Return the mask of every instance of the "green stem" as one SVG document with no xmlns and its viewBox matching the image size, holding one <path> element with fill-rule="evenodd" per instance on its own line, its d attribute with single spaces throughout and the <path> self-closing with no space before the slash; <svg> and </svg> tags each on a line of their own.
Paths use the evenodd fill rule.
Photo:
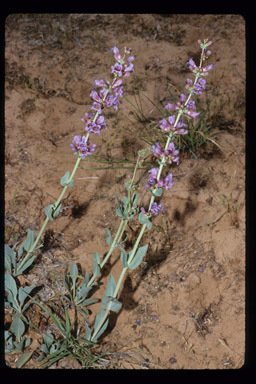
<svg viewBox="0 0 256 384">
<path fill-rule="evenodd" d="M 47 224 L 48 224 L 49 218 L 47 217 L 44 222 L 42 227 L 41 228 L 37 237 L 30 250 L 29 250 L 17 269 L 16 273 L 17 272 L 21 269 L 30 257 L 32 253 L 35 249 L 42 235 Z M 56 202 L 55 202 L 52 210 L 52 214 L 54 214 L 60 203 L 68 187 L 69 186 L 65 186 Z M 72 180 L 76 172 L 78 167 L 81 160 L 81 157 L 79 156 L 74 167 L 70 177 L 69 182 Z M 103 98 L 103 102 L 105 100 L 110 90 L 108 89 L 105 94 Z M 94 117 L 93 122 L 95 122 L 99 114 L 98 110 Z M 90 134 L 88 132 L 85 139 L 86 143 L 88 139 Z"/>
<path fill-rule="evenodd" d="M 31 255 L 34 251 L 44 231 L 47 224 L 48 224 L 49 219 L 47 216 L 41 228 L 35 241 L 30 249 L 27 253 L 26 255 L 19 265 L 16 272 L 18 272 L 24 265 L 31 256 Z M 57 201 L 54 203 L 53 212 L 56 210 L 60 203 L 68 187 L 66 186 L 65 186 L 62 191 Z M 75 165 L 69 180 L 70 182 L 74 176 L 80 162 L 81 158 L 78 158 Z"/>
<path fill-rule="evenodd" d="M 141 239 L 144 233 L 147 226 L 145 225 L 147 224 L 143 224 L 139 235 L 133 248 L 132 252 L 129 257 L 129 262 L 131 262 L 134 257 L 135 254 L 139 245 Z M 124 267 L 121 273 L 115 289 L 113 297 L 116 297 L 118 293 L 119 289 L 124 277 L 126 272 L 128 268 L 129 267 Z"/>
<path fill-rule="evenodd" d="M 128 267 L 124 267 L 120 275 L 114 292 L 113 296 L 115 299 L 117 295 L 120 288 L 121 284 L 128 269 Z M 146 228 L 146 224 L 144 224 L 134 246 L 133 251 L 129 258 L 130 262 L 132 260 L 134 256 L 140 241 L 143 235 Z M 106 310 L 102 319 L 96 330 L 94 332 L 92 336 L 91 340 L 93 340 L 105 322 L 107 318 L 110 311 L 111 310 Z"/>
<path fill-rule="evenodd" d="M 123 219 L 122 219 L 118 229 L 115 237 L 107 254 L 104 259 L 100 265 L 100 268 L 101 270 L 106 263 L 111 255 L 113 251 L 116 247 L 116 244 L 121 241 L 121 239 L 127 224 L 127 221 Z M 93 275 L 88 283 L 87 287 L 88 286 L 91 286 L 92 284 L 95 280 L 95 276 Z"/>
</svg>

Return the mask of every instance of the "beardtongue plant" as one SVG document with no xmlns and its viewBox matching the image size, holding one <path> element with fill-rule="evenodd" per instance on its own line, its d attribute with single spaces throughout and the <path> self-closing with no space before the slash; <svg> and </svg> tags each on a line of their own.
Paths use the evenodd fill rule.
<svg viewBox="0 0 256 384">
<path fill-rule="evenodd" d="M 112 81 L 99 80 L 95 80 L 94 87 L 90 95 L 93 100 L 93 104 L 91 108 L 91 112 L 85 114 L 81 121 L 85 124 L 85 136 L 76 135 L 71 143 L 71 147 L 77 156 L 77 160 L 72 172 L 67 171 L 60 181 L 60 183 L 63 189 L 59 197 L 55 203 L 48 205 L 45 209 L 46 218 L 37 236 L 34 231 L 28 229 L 27 236 L 19 248 L 17 256 L 15 250 L 5 244 L 5 267 L 13 276 L 17 276 L 21 274 L 33 263 L 34 259 L 33 252 L 44 245 L 37 245 L 49 221 L 53 221 L 59 214 L 61 207 L 61 202 L 67 189 L 74 187 L 74 177 L 81 160 L 92 154 L 96 149 L 96 144 L 89 144 L 89 136 L 92 134 L 101 134 L 101 130 L 107 128 L 107 124 L 102 113 L 104 109 L 112 107 L 117 111 L 120 103 L 119 97 L 123 97 L 123 78 L 130 76 L 131 72 L 134 72 L 133 64 L 134 56 L 126 56 L 131 53 L 131 49 L 125 47 L 123 57 L 115 45 L 110 51 L 113 52 L 116 63 L 111 67 L 112 71 Z"/>
<path fill-rule="evenodd" d="M 158 215 L 163 208 L 162 203 L 158 203 L 154 200 L 162 195 L 163 189 L 168 190 L 173 186 L 173 177 L 172 173 L 168 173 L 164 178 L 161 178 L 164 167 L 173 163 L 179 164 L 179 152 L 175 147 L 174 141 L 177 135 L 184 135 L 188 133 L 184 119 L 197 119 L 200 113 L 196 111 L 196 107 L 195 102 L 192 98 L 194 94 L 199 95 L 205 89 L 206 83 L 205 78 L 213 67 L 213 63 L 204 67 L 203 64 L 211 53 L 207 48 L 213 43 L 206 38 L 204 41 L 198 40 L 201 50 L 201 54 L 199 66 L 197 66 L 191 57 L 188 62 L 189 68 L 194 76 L 194 80 L 188 78 L 185 88 L 189 95 L 181 94 L 180 99 L 177 105 L 167 102 L 165 109 L 168 113 L 170 111 L 176 113 L 164 118 L 159 121 L 159 127 L 166 135 L 166 140 L 165 147 L 162 149 L 159 142 L 152 146 L 152 154 L 157 160 L 159 167 L 150 169 L 148 181 L 145 187 L 151 194 L 149 205 L 147 210 L 141 206 L 138 219 L 142 226 L 138 236 L 133 247 L 128 253 L 118 244 L 121 250 L 120 258 L 122 263 L 123 268 L 117 283 L 111 273 L 102 302 L 102 306 L 97 314 L 92 333 L 85 320 L 86 332 L 86 338 L 92 341 L 96 342 L 100 335 L 104 332 L 108 325 L 108 316 L 111 310 L 117 312 L 121 309 L 122 303 L 117 298 L 119 290 L 125 275 L 128 270 L 132 270 L 138 267 L 142 261 L 148 249 L 148 245 L 139 247 L 141 240 L 146 229 L 152 229 L 152 223 L 151 218 Z M 120 212 L 120 206 L 118 205 L 117 213 Z"/>
<path fill-rule="evenodd" d="M 60 183 L 63 188 L 59 197 L 55 203 L 48 205 L 45 209 L 46 218 L 37 236 L 34 231 L 28 229 L 27 236 L 16 252 L 15 245 L 12 249 L 9 245 L 5 245 L 5 284 L 6 298 L 5 305 L 13 310 L 15 315 L 10 327 L 10 331 L 5 331 L 6 347 L 6 352 L 9 353 L 17 350 L 21 351 L 30 344 L 31 340 L 23 337 L 25 330 L 25 324 L 29 324 L 25 315 L 25 311 L 30 305 L 29 298 L 47 312 L 59 328 L 62 334 L 65 334 L 64 329 L 60 322 L 48 309 L 37 302 L 29 295 L 35 289 L 34 285 L 23 287 L 18 287 L 16 278 L 27 270 L 32 264 L 34 260 L 33 254 L 37 249 L 41 248 L 43 244 L 37 246 L 48 222 L 53 220 L 60 213 L 62 199 L 67 189 L 74 187 L 74 177 L 81 160 L 92 154 L 96 149 L 96 144 L 90 144 L 89 137 L 92 133 L 100 135 L 102 129 L 107 129 L 107 124 L 103 115 L 103 109 L 112 107 L 117 111 L 120 103 L 119 98 L 123 98 L 123 78 L 128 77 L 134 71 L 133 64 L 134 56 L 129 56 L 132 50 L 125 47 L 123 56 L 122 57 L 116 45 L 109 51 L 113 52 L 116 63 L 111 67 L 112 81 L 99 80 L 95 79 L 94 88 L 90 95 L 93 101 L 91 112 L 85 114 L 81 121 L 85 124 L 85 135 L 75 135 L 70 147 L 78 158 L 72 172 L 67 171 L 60 181 Z M 98 265 L 99 256 L 95 254 L 93 260 L 94 274 L 88 282 L 88 273 L 85 278 L 86 290 L 84 284 L 80 285 L 79 290 L 75 287 L 78 276 L 78 272 L 75 264 L 72 264 L 70 269 L 71 275 L 65 275 L 65 285 L 73 302 L 77 305 L 88 305 L 96 300 L 90 299 L 84 300 L 92 286 L 96 284 L 94 280 L 98 275 L 101 269 L 110 256 L 116 245 L 113 245 L 101 265 Z M 106 230 L 108 244 L 116 244 L 123 232 L 121 225 L 113 242 L 111 236 Z M 21 357 L 21 361 L 18 365 L 23 363 L 28 358 L 26 354 Z M 134 202 L 135 197 L 133 193 L 128 199 Z"/>
</svg>

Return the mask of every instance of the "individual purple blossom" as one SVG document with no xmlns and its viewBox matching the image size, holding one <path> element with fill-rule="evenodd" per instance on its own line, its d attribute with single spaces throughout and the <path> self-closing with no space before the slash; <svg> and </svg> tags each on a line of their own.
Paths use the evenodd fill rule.
<svg viewBox="0 0 256 384">
<path fill-rule="evenodd" d="M 194 87 L 193 92 L 197 94 L 202 94 L 202 89 L 203 91 L 206 87 L 205 88 L 206 82 L 206 80 L 202 78 L 200 78 L 197 83 L 196 83 Z"/>
<path fill-rule="evenodd" d="M 96 111 L 97 112 L 99 113 L 97 114 L 101 114 L 102 112 L 101 106 L 103 106 L 99 103 L 95 102 L 93 102 L 93 104 L 91 108 L 91 109 Z"/>
<path fill-rule="evenodd" d="M 157 183 L 157 177 L 159 169 L 160 168 L 153 168 L 147 172 L 150 174 L 148 181 L 148 183 L 143 187 L 148 188 L 149 188 L 153 186 Z"/>
<path fill-rule="evenodd" d="M 123 73 L 123 65 L 119 63 L 115 63 L 111 68 L 112 69 L 112 73 L 113 73 L 118 76 L 121 77 Z"/>
<path fill-rule="evenodd" d="M 186 80 L 185 90 L 186 89 L 190 91 L 192 90 L 194 83 L 192 79 L 188 78 Z"/>
<path fill-rule="evenodd" d="M 111 87 L 112 87 L 112 89 L 121 85 L 123 81 L 120 77 L 119 79 L 115 79 Z"/>
<path fill-rule="evenodd" d="M 83 119 L 82 117 L 81 120 L 82 122 L 86 124 L 91 120 L 94 115 L 95 114 L 91 112 L 89 113 L 85 112 Z"/>
<path fill-rule="evenodd" d="M 193 111 L 189 110 L 186 110 L 186 114 L 190 116 L 191 117 L 196 119 L 200 113 L 200 112 Z"/>
<path fill-rule="evenodd" d="M 211 64 L 203 68 L 202 69 L 203 72 L 202 73 L 203 76 L 207 76 L 209 71 L 214 68 L 215 68 L 213 64 Z"/>
<path fill-rule="evenodd" d="M 100 80 L 95 79 L 95 86 L 98 87 L 102 87 L 107 88 L 108 86 L 108 85 L 104 79 L 100 79 Z"/>
<path fill-rule="evenodd" d="M 164 153 L 161 148 L 159 142 L 156 142 L 156 144 L 152 146 L 152 152 L 153 156 L 158 157 L 164 156 Z"/>
<path fill-rule="evenodd" d="M 175 146 L 173 142 L 171 142 L 168 146 L 167 150 L 163 153 L 165 154 L 167 163 L 170 164 L 173 162 L 179 165 L 179 156 L 176 156 L 179 154 L 179 150 L 176 150 Z"/>
<path fill-rule="evenodd" d="M 90 97 L 94 100 L 99 103 L 103 103 L 102 97 L 101 97 L 95 89 L 93 89 L 90 95 Z"/>
<path fill-rule="evenodd" d="M 153 202 L 151 206 L 150 211 L 151 212 L 153 216 L 157 216 L 163 208 L 162 203 L 157 204 L 156 202 Z"/>
<path fill-rule="evenodd" d="M 112 107 L 113 106 L 116 111 L 118 108 L 119 103 L 120 105 L 120 101 L 118 99 L 118 95 L 119 94 L 115 95 L 109 93 L 105 99 L 104 102 L 104 106 L 108 107 Z"/>
<path fill-rule="evenodd" d="M 81 137 L 81 135 L 76 135 L 73 140 L 71 144 L 71 147 L 73 151 L 77 153 L 80 152 L 80 157 L 82 158 L 86 158 L 87 156 L 92 154 L 92 152 L 94 152 L 96 148 L 96 144 L 89 145 L 89 140 L 84 136 Z"/>
<path fill-rule="evenodd" d="M 115 87 L 117 88 L 113 89 L 114 92 L 116 97 L 121 96 L 119 97 L 123 97 L 123 86 L 119 86 L 121 87 Z"/>
<path fill-rule="evenodd" d="M 164 182 L 164 186 L 166 190 L 169 190 L 172 186 L 173 188 L 173 180 L 172 173 L 170 173 L 165 177 Z"/>
<path fill-rule="evenodd" d="M 122 60 L 122 57 L 120 53 L 118 48 L 115 46 L 109 50 L 114 53 L 114 57 L 116 61 Z"/>
<path fill-rule="evenodd" d="M 198 68 L 193 59 L 191 57 L 188 62 L 185 64 L 189 65 L 189 69 L 193 72 L 195 72 L 199 69 Z"/>
</svg>

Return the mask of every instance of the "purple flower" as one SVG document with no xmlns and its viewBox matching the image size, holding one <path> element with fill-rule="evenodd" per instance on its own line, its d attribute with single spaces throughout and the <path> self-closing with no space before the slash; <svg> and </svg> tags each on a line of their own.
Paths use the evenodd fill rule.
<svg viewBox="0 0 256 384">
<path fill-rule="evenodd" d="M 155 202 L 153 203 L 152 204 L 150 209 L 150 213 L 151 212 L 153 216 L 157 216 L 163 208 L 162 203 L 159 204 L 159 205 Z"/>
<path fill-rule="evenodd" d="M 102 132 L 100 132 L 103 128 L 107 130 L 106 123 L 104 120 L 104 116 L 102 115 L 101 115 L 96 118 L 95 122 L 91 121 L 88 122 L 85 128 L 85 130 L 89 132 L 89 133 L 93 133 L 101 135 L 99 134 Z"/>
<path fill-rule="evenodd" d="M 186 81 L 185 89 L 188 89 L 190 92 L 193 87 L 193 83 L 194 84 L 193 80 L 189 78 L 187 78 Z"/>
<path fill-rule="evenodd" d="M 172 173 L 169 173 L 164 180 L 164 186 L 166 190 L 168 190 L 173 186 L 173 182 Z"/>
<path fill-rule="evenodd" d="M 195 72 L 199 69 L 198 68 L 195 63 L 193 59 L 191 57 L 188 62 L 185 64 L 189 65 L 189 69 L 193 72 Z"/>
<path fill-rule="evenodd" d="M 173 142 L 170 143 L 167 149 L 168 150 L 162 151 L 159 142 L 156 142 L 156 144 L 152 146 L 152 154 L 156 157 L 164 157 L 166 161 L 167 164 L 171 164 L 173 162 L 177 162 L 175 163 L 179 164 L 179 157 L 177 156 L 179 152 L 180 151 L 176 150 Z"/>
<path fill-rule="evenodd" d="M 159 125 L 161 129 L 167 132 L 172 132 L 175 134 L 181 134 L 183 135 L 188 133 L 188 131 L 182 128 L 187 126 L 183 121 L 183 119 L 180 119 L 180 122 L 177 123 L 175 127 L 174 126 L 176 118 L 175 114 L 171 116 L 169 116 L 167 120 L 163 118 L 163 119 L 159 121 Z"/>
<path fill-rule="evenodd" d="M 188 115 L 193 118 L 196 118 L 200 113 L 201 112 L 197 112 L 188 110 L 186 111 L 187 115 Z"/>
<path fill-rule="evenodd" d="M 195 74 L 199 72 L 200 74 L 200 76 L 207 76 L 209 71 L 213 68 L 214 68 L 213 64 L 211 64 L 203 68 L 200 68 L 197 66 L 192 58 L 190 58 L 190 60 L 185 64 L 189 65 L 189 69 Z"/>
<path fill-rule="evenodd" d="M 180 102 L 177 102 L 177 105 L 172 104 L 167 102 L 167 104 L 165 108 L 166 110 L 171 109 L 182 109 L 184 108 L 184 104 L 186 100 L 186 96 L 185 94 L 181 94 L 180 98 Z"/>
<path fill-rule="evenodd" d="M 206 80 L 202 78 L 201 77 L 195 85 L 193 92 L 197 94 L 202 94 L 202 89 L 205 89 Z"/>
<path fill-rule="evenodd" d="M 116 97 L 121 96 L 119 97 L 123 97 L 123 86 L 122 86 L 115 88 L 114 91 Z"/>
<path fill-rule="evenodd" d="M 194 100 L 190 100 L 187 104 L 186 106 L 188 109 L 192 109 L 196 110 L 195 100 L 194 102 Z"/>
<path fill-rule="evenodd" d="M 93 107 L 92 105 L 91 109 L 97 111 L 99 115 L 100 114 L 102 113 L 101 107 L 101 104 L 96 102 L 93 102 Z"/>
<path fill-rule="evenodd" d="M 115 62 L 114 66 L 111 67 L 112 71 L 112 73 L 116 74 L 116 75 L 121 77 L 123 73 L 123 68 L 122 64 L 116 63 Z"/>
<path fill-rule="evenodd" d="M 90 97 L 96 101 L 96 102 L 101 103 L 102 103 L 102 99 L 99 95 L 96 90 L 92 90 L 91 95 L 90 93 Z"/>
<path fill-rule="evenodd" d="M 171 142 L 168 147 L 168 149 L 164 152 L 167 160 L 167 163 L 170 164 L 173 162 L 175 162 L 178 166 L 179 162 L 179 156 L 177 156 L 179 153 L 179 151 L 175 149 L 175 146 L 173 142 Z"/>
<path fill-rule="evenodd" d="M 86 141 L 86 137 L 85 136 L 81 137 L 81 135 L 76 135 L 73 140 L 71 144 L 71 147 L 74 152 L 80 152 L 80 157 L 82 158 L 86 158 L 87 156 L 92 154 L 92 152 L 94 152 L 96 148 L 96 144 L 89 145 L 89 140 Z"/>
<path fill-rule="evenodd" d="M 113 106 L 116 111 L 118 108 L 118 104 L 119 106 L 120 102 L 118 99 L 118 95 L 114 96 L 114 95 L 109 93 L 104 101 L 104 106 L 108 107 L 112 107 Z"/>
<path fill-rule="evenodd" d="M 87 111 L 84 115 L 86 116 L 83 118 L 81 118 L 81 121 L 86 124 L 87 124 L 90 119 L 91 121 L 91 118 L 95 115 L 91 112 L 92 113 L 87 113 Z"/>
<path fill-rule="evenodd" d="M 117 87 L 121 85 L 123 81 L 120 77 L 119 79 L 115 79 L 113 85 L 112 83 L 112 88 L 113 88 Z"/>
<path fill-rule="evenodd" d="M 152 146 L 152 153 L 155 157 L 159 157 L 164 156 L 164 152 L 161 149 L 159 142 L 156 142 L 156 144 Z"/>
<path fill-rule="evenodd" d="M 106 87 L 108 87 L 107 83 L 102 79 L 99 80 L 95 79 L 95 86 L 100 87 L 108 88 Z"/>
<path fill-rule="evenodd" d="M 122 57 L 120 53 L 118 48 L 115 46 L 109 50 L 111 51 L 109 52 L 113 52 L 114 54 L 114 58 L 118 61 L 122 59 Z"/>
<path fill-rule="evenodd" d="M 134 56 L 129 56 L 131 57 L 125 58 L 126 54 L 130 54 L 131 50 L 126 48 L 124 50 L 125 55 L 124 55 L 123 59 L 117 47 L 115 46 L 109 51 L 112 51 L 117 62 L 110 68 L 112 68 L 112 72 L 115 76 L 119 77 L 123 76 L 126 77 L 130 76 L 130 72 L 133 71 L 134 73 L 134 70 L 132 62 L 135 58 Z"/>
<path fill-rule="evenodd" d="M 129 64 L 129 62 L 126 64 L 124 64 L 124 76 L 126 77 L 130 76 L 130 72 L 133 71 L 134 73 L 134 65 L 130 62 Z"/>
<path fill-rule="evenodd" d="M 159 168 L 153 168 L 147 172 L 150 174 L 148 181 L 148 183 L 143 187 L 148 188 L 149 188 L 153 186 L 157 183 L 157 177 Z"/>
<path fill-rule="evenodd" d="M 207 76 L 208 75 L 208 71 L 209 71 L 214 68 L 215 68 L 213 64 L 211 64 L 203 68 L 202 69 L 203 73 L 202 74 L 203 76 Z"/>
</svg>

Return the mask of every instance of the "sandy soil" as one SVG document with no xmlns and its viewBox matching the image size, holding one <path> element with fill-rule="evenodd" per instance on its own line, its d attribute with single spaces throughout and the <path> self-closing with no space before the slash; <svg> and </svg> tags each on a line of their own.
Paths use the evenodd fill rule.
<svg viewBox="0 0 256 384">
<path fill-rule="evenodd" d="M 6 77 L 5 110 L 6 161 L 5 170 L 6 241 L 12 245 L 23 240 L 28 228 L 38 231 L 44 220 L 44 207 L 56 200 L 61 192 L 59 181 L 67 170 L 72 170 L 76 159 L 69 146 L 74 135 L 84 133 L 81 118 L 93 103 L 89 97 L 95 78 L 108 78 L 113 60 L 109 49 L 115 45 L 121 49 L 125 46 L 131 47 L 136 58 L 134 62 L 136 75 L 126 79 L 125 95 L 134 104 L 140 97 L 144 118 L 139 120 L 132 105 L 123 98 L 118 112 L 109 112 L 105 115 L 109 129 L 92 140 L 98 145 L 96 153 L 111 161 L 122 159 L 134 162 L 137 150 L 147 146 L 142 135 L 161 118 L 158 110 L 148 99 L 158 105 L 170 100 L 169 91 L 178 96 L 183 91 L 188 71 L 185 64 L 190 57 L 198 58 L 199 48 L 197 40 L 207 38 L 213 41 L 211 61 L 217 68 L 208 75 L 208 92 L 200 99 L 201 107 L 209 107 L 207 118 L 210 125 L 210 136 L 220 147 L 209 141 L 200 147 L 196 153 L 189 151 L 183 154 L 179 167 L 172 167 L 175 186 L 161 198 L 165 211 L 154 220 L 154 230 L 145 234 L 143 244 L 149 243 L 150 247 L 142 266 L 127 275 L 120 296 L 123 306 L 120 312 L 111 316 L 110 327 L 101 339 L 101 349 L 116 352 L 107 368 L 151 369 L 237 369 L 243 365 L 245 349 L 245 21 L 240 15 L 193 15 L 29 14 L 14 14 L 6 19 Z M 65 197 L 62 212 L 54 222 L 49 224 L 44 238 L 45 246 L 37 256 L 37 262 L 26 276 L 27 281 L 43 286 L 38 296 L 45 302 L 63 291 L 63 274 L 72 262 L 80 263 L 81 269 L 91 271 L 93 252 L 106 253 L 105 228 L 116 230 L 118 225 L 114 192 L 121 194 L 132 171 L 129 164 L 94 163 L 88 159 L 82 163 L 75 177 L 75 186 Z M 119 253 L 115 251 L 107 267 L 117 280 L 121 269 L 118 261 Z M 44 332 L 51 326 L 41 313 L 33 313 L 33 319 Z M 133 222 L 127 234 L 131 243 L 138 224 Z M 63 361 L 52 368 L 75 368 L 70 361 Z M 96 297 L 101 297 L 107 277 L 103 277 Z M 33 331 L 34 342 L 40 344 L 43 336 Z M 17 356 L 6 356 L 7 363 L 13 367 Z M 143 184 L 147 179 L 147 169 L 140 172 Z M 142 202 L 148 202 L 148 194 L 142 192 Z M 88 319 L 92 324 L 97 304 Z M 15 205 L 11 204 L 16 189 Z"/>
</svg>

